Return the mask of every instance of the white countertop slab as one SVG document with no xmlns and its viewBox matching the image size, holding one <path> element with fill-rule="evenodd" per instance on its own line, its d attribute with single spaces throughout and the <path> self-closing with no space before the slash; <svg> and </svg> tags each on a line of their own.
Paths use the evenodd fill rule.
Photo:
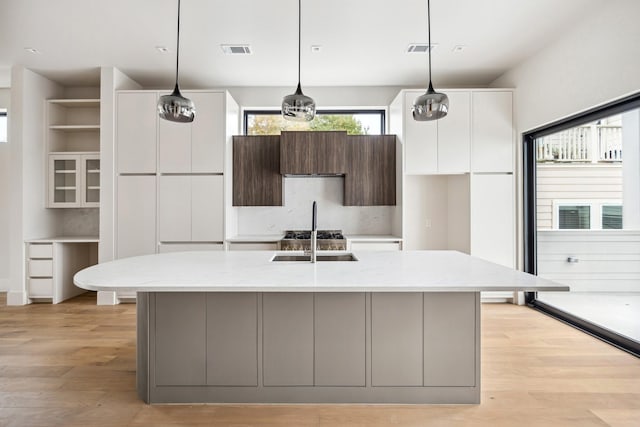
<svg viewBox="0 0 640 427">
<path fill-rule="evenodd" d="M 354 252 L 359 261 L 349 262 L 270 262 L 276 252 L 270 251 L 209 251 L 205 252 L 183 252 L 159 254 L 128 258 L 96 265 L 78 272 L 73 279 L 77 286 L 89 290 L 152 292 L 172 291 L 237 292 L 466 292 L 489 291 L 567 291 L 570 287 L 453 251 L 370 251 Z M 283 252 L 288 256 L 295 252 Z"/>
<path fill-rule="evenodd" d="M 54 237 L 40 238 L 26 240 L 27 243 L 92 243 L 99 242 L 99 238 L 96 236 L 58 236 Z"/>
<path fill-rule="evenodd" d="M 263 235 L 239 235 L 226 239 L 227 242 L 236 243 L 254 243 L 271 242 L 278 242 L 284 238 L 284 233 L 279 234 Z"/>
<path fill-rule="evenodd" d="M 401 237 L 390 235 L 345 235 L 345 238 L 350 241 L 377 242 L 399 242 L 403 240 Z"/>
</svg>

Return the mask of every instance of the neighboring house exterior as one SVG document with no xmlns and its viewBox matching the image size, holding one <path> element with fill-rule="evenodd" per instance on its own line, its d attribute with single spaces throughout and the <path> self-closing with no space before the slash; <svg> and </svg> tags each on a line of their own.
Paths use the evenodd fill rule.
<svg viewBox="0 0 640 427">
<path fill-rule="evenodd" d="M 637 219 L 628 208 L 637 201 L 640 183 L 634 179 L 633 170 L 638 167 L 633 155 L 623 165 L 623 138 L 629 149 L 640 144 L 640 127 L 629 133 L 632 137 L 625 136 L 622 127 L 622 117 L 618 115 L 599 122 L 566 130 L 537 140 L 536 196 L 537 200 L 537 256 L 538 274 L 546 278 L 570 285 L 572 292 L 638 292 L 640 280 L 640 230 L 637 226 Z M 624 214 L 623 203 L 630 203 Z"/>
</svg>

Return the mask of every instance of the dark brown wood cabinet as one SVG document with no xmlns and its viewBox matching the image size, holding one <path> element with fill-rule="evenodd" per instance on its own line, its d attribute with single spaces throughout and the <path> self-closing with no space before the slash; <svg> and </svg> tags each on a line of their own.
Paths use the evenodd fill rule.
<svg viewBox="0 0 640 427">
<path fill-rule="evenodd" d="M 280 138 L 277 134 L 267 136 L 233 136 L 233 206 L 283 206 L 282 187 L 282 176 L 280 172 Z"/>
<path fill-rule="evenodd" d="M 323 174 L 342 174 L 346 173 L 345 162 L 345 144 L 347 136 L 345 131 L 284 131 L 280 137 L 281 150 L 280 155 L 280 173 L 285 174 L 298 174 L 302 175 Z"/>
<path fill-rule="evenodd" d="M 351 206 L 396 205 L 396 135 L 374 135 L 370 136 L 356 135 L 351 135 L 347 137 L 346 152 L 347 170 L 344 183 L 344 205 Z"/>
</svg>

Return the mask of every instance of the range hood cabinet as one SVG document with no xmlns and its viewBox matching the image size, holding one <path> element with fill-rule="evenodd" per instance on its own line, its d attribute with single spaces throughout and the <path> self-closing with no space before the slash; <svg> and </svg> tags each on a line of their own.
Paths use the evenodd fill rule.
<svg viewBox="0 0 640 427">
<path fill-rule="evenodd" d="M 346 151 L 347 133 L 343 131 L 283 131 L 280 136 L 280 174 L 287 176 L 329 176 L 344 175 L 346 171 Z"/>
</svg>

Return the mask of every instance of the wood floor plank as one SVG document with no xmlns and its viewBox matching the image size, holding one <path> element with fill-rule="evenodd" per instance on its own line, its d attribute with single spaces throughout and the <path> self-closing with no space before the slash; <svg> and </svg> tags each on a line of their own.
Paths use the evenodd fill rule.
<svg viewBox="0 0 640 427">
<path fill-rule="evenodd" d="M 410 426 L 539 427 L 546 426 L 581 427 L 598 426 L 640 427 L 640 360 L 600 341 L 528 308 L 504 304 L 486 304 L 482 306 L 482 404 L 475 405 L 146 405 L 136 397 L 135 386 L 135 305 L 95 306 L 95 294 L 87 293 L 58 305 L 36 304 L 20 307 L 6 307 L 4 294 L 0 294 L 0 427 L 83 426 L 122 427 L 228 426 L 365 427 Z"/>
</svg>

